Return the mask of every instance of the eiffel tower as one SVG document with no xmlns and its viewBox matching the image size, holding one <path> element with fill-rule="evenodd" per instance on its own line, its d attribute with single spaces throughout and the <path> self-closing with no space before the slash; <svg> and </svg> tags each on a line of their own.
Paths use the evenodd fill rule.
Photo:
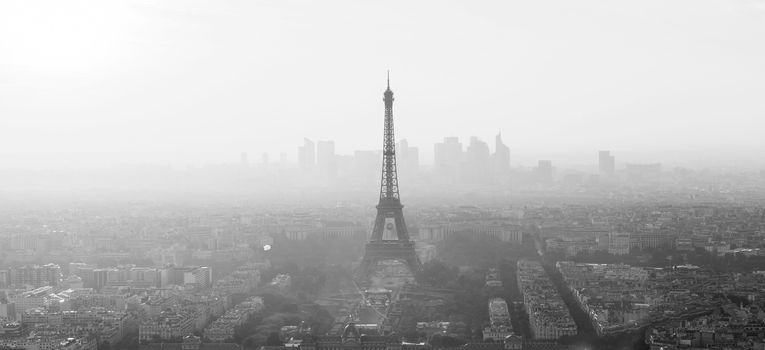
<svg viewBox="0 0 765 350">
<path fill-rule="evenodd" d="M 421 266 L 419 259 L 416 254 L 414 242 L 410 238 L 404 219 L 399 193 L 396 163 L 393 115 L 393 93 L 390 88 L 390 81 L 388 76 L 388 86 L 384 93 L 385 116 L 382 172 L 379 202 L 377 206 L 377 214 L 370 239 L 365 248 L 365 254 L 357 271 L 356 276 L 358 280 L 367 279 L 378 263 L 384 260 L 398 260 L 406 263 L 411 273 L 417 276 Z"/>
</svg>

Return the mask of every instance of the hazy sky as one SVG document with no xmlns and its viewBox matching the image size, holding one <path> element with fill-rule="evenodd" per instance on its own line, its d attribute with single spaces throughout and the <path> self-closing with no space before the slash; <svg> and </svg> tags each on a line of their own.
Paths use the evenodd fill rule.
<svg viewBox="0 0 765 350">
<path fill-rule="evenodd" d="M 339 153 L 379 148 L 382 141 L 383 94 L 386 70 L 391 69 L 397 135 L 431 155 L 433 143 L 445 136 L 460 136 L 465 144 L 473 134 L 493 144 L 493 136 L 500 130 L 514 155 L 576 152 L 591 155 L 599 149 L 656 154 L 665 149 L 675 152 L 737 152 L 761 159 L 765 138 L 765 0 L 518 1 L 230 1 L 218 0 L 70 1 L 0 0 L 0 153 L 37 152 L 156 152 L 172 157 L 175 152 L 269 152 L 274 160 L 283 151 L 293 157 L 302 138 L 335 139 Z"/>
</svg>

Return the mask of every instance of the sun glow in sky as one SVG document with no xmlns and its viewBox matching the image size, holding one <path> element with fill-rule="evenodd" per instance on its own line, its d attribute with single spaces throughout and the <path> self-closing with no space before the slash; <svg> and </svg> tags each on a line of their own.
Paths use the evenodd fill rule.
<svg viewBox="0 0 765 350">
<path fill-rule="evenodd" d="M 379 148 L 382 141 L 382 100 L 386 70 L 391 69 L 397 134 L 429 155 L 433 143 L 445 136 L 460 136 L 465 143 L 472 134 L 490 142 L 499 130 L 515 155 L 578 152 L 593 154 L 599 149 L 638 153 L 670 150 L 687 152 L 715 150 L 743 154 L 765 149 L 762 133 L 765 126 L 765 5 L 759 0 L 533 1 L 276 1 L 194 0 L 72 1 L 13 0 L 0 2 L 0 153 L 37 152 L 248 152 L 293 153 L 303 137 L 335 140 L 340 153 Z"/>
</svg>

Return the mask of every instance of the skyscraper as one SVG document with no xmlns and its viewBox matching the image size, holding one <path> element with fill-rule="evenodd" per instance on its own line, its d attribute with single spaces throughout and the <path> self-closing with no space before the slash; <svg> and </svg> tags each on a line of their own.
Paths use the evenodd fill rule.
<svg viewBox="0 0 765 350">
<path fill-rule="evenodd" d="M 501 132 L 495 136 L 495 152 L 493 155 L 493 164 L 495 172 L 501 174 L 507 174 L 510 170 L 510 149 L 502 142 Z"/>
<path fill-rule="evenodd" d="M 481 140 L 477 136 L 472 136 L 471 138 L 465 154 L 467 167 L 465 170 L 466 180 L 478 182 L 484 182 L 491 179 L 491 174 L 490 170 L 491 164 L 490 151 L 487 143 Z"/>
<path fill-rule="evenodd" d="M 419 167 L 419 149 L 416 147 L 409 147 L 407 139 L 402 139 L 397 147 L 398 155 L 400 168 L 404 169 L 404 174 L 411 174 L 416 172 Z"/>
<path fill-rule="evenodd" d="M 318 141 L 316 144 L 317 157 L 316 159 L 317 165 L 320 169 L 324 169 L 329 168 L 330 164 L 334 162 L 335 154 L 335 146 L 334 141 L 330 140 L 325 141 Z"/>
<path fill-rule="evenodd" d="M 609 153 L 611 151 L 599 151 L 599 169 L 602 174 L 613 174 L 615 171 L 615 157 Z"/>
<path fill-rule="evenodd" d="M 305 170 L 312 169 L 315 164 L 315 149 L 314 142 L 309 139 L 304 138 L 304 144 L 298 148 L 298 164 L 301 169 Z"/>
<path fill-rule="evenodd" d="M 335 179 L 337 171 L 335 148 L 334 141 L 330 140 L 325 141 L 317 141 L 317 166 L 320 177 L 325 183 L 329 183 Z"/>
<path fill-rule="evenodd" d="M 539 160 L 537 168 L 535 170 L 536 175 L 538 180 L 542 182 L 551 182 L 553 177 L 553 168 L 551 160 Z"/>
<path fill-rule="evenodd" d="M 458 168 L 463 159 L 463 154 L 462 145 L 457 137 L 445 137 L 443 143 L 436 143 L 434 147 L 434 165 L 437 170 L 455 171 Z"/>
</svg>

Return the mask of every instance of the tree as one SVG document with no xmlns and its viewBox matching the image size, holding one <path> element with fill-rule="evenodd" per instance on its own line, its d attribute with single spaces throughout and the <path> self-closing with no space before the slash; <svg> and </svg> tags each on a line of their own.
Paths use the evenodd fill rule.
<svg viewBox="0 0 765 350">
<path fill-rule="evenodd" d="M 420 273 L 421 275 L 421 279 L 428 284 L 438 287 L 444 287 L 458 276 L 458 270 L 455 268 L 451 268 L 442 261 L 435 259 L 424 264 Z"/>
<path fill-rule="evenodd" d="M 429 344 L 434 348 L 453 348 L 461 346 L 465 344 L 465 341 L 459 339 L 454 337 L 438 334 L 434 334 L 431 338 Z"/>
<path fill-rule="evenodd" d="M 276 332 L 271 332 L 266 340 L 266 346 L 282 346 L 284 345 L 280 338 L 278 333 Z"/>
<path fill-rule="evenodd" d="M 419 341 L 421 337 L 421 333 L 416 331 L 417 330 L 410 330 L 402 334 L 403 340 L 407 342 L 411 342 L 414 343 Z"/>
<path fill-rule="evenodd" d="M 245 338 L 242 344 L 245 348 L 256 348 L 256 344 L 257 345 L 252 337 Z"/>
</svg>

